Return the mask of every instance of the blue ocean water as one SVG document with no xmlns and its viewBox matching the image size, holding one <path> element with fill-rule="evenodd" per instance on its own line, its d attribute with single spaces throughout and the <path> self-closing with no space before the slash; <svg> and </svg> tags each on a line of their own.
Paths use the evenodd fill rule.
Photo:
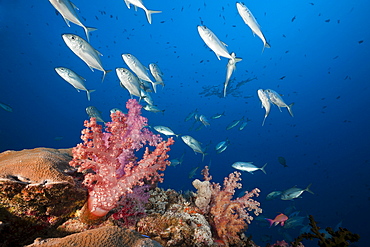
<svg viewBox="0 0 370 247">
<path fill-rule="evenodd" d="M 103 54 L 102 61 L 105 69 L 127 67 L 121 57 L 121 53 L 131 53 L 147 66 L 156 62 L 164 74 L 165 87 L 158 86 L 158 92 L 151 94 L 155 103 L 164 113 L 142 112 L 151 126 L 165 125 L 182 135 L 190 135 L 207 147 L 207 154 L 202 163 L 202 155 L 196 154 L 178 138 L 170 153 L 170 159 L 179 158 L 185 152 L 183 165 L 166 168 L 164 187 L 184 191 L 193 190 L 188 174 L 194 167 L 199 167 L 194 178 L 202 178 L 200 172 L 205 165 L 211 165 L 210 171 L 214 181 L 221 183 L 226 176 L 235 170 L 230 166 L 237 161 L 252 161 L 258 168 L 266 163 L 266 175 L 259 170 L 253 174 L 242 172 L 243 189 L 250 190 L 256 187 L 262 191 L 257 200 L 261 202 L 264 217 L 271 218 L 293 206 L 302 216 L 313 215 L 321 227 L 334 227 L 341 222 L 342 226 L 361 235 L 361 240 L 352 246 L 365 246 L 370 242 L 368 222 L 370 201 L 369 172 L 370 135 L 369 120 L 370 37 L 368 13 L 370 2 L 357 0 L 349 1 L 291 1 L 252 1 L 244 2 L 253 13 L 271 47 L 262 51 L 263 44 L 251 31 L 238 14 L 234 1 L 180 0 L 166 1 L 148 0 L 144 2 L 148 9 L 164 11 L 152 16 L 152 24 L 148 23 L 143 10 L 128 9 L 123 1 L 98 1 L 74 0 L 79 15 L 86 26 L 98 28 L 90 36 L 91 45 Z M 1 79 L 0 102 L 12 107 L 12 113 L 0 108 L 0 151 L 40 147 L 65 148 L 72 147 L 79 143 L 84 120 L 88 119 L 85 108 L 93 105 L 101 111 L 104 119 L 109 121 L 109 110 L 115 107 L 125 109 L 125 103 L 130 97 L 127 91 L 119 86 L 119 81 L 115 72 L 109 73 L 101 84 L 102 71 L 92 72 L 66 45 L 60 35 L 73 32 L 85 39 L 84 29 L 72 23 L 70 28 L 48 1 L 5 0 L 0 2 L 1 62 Z M 205 44 L 197 32 L 197 25 L 206 25 L 227 45 L 227 49 L 242 59 L 232 77 L 229 87 L 236 90 L 224 97 L 219 97 L 225 79 L 227 58 L 218 59 Z M 264 221 L 255 220 L 247 231 L 259 245 L 265 245 L 264 240 L 277 240 L 295 238 L 301 228 L 285 229 L 279 226 L 269 228 Z M 273 106 L 264 126 L 261 126 L 265 112 L 256 93 L 260 88 L 276 90 L 288 104 L 293 103 L 294 118 L 284 109 Z M 95 90 L 88 101 L 85 92 L 78 92 L 53 70 L 60 66 L 68 67 L 86 79 L 86 88 Z M 311 183 L 314 195 L 304 192 L 301 197 L 292 201 L 266 200 L 266 194 L 276 190 L 285 190 L 294 186 L 304 188 Z M 210 125 L 197 130 L 199 122 L 193 126 L 194 120 L 184 121 L 187 115 L 196 110 L 210 119 Z M 226 131 L 226 125 L 243 117 L 250 120 L 242 132 L 237 127 Z M 217 154 L 213 147 L 228 137 L 230 145 L 224 152 Z M 277 162 L 280 156 L 286 158 L 287 168 Z M 211 119 L 215 113 L 226 113 L 220 119 Z"/>
</svg>

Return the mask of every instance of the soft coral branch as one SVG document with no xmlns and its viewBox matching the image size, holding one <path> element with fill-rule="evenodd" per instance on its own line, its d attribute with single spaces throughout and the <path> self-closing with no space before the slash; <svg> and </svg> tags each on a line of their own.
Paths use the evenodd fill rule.
<svg viewBox="0 0 370 247">
<path fill-rule="evenodd" d="M 238 245 L 241 241 L 238 235 L 242 232 L 247 229 L 248 223 L 249 225 L 254 218 L 248 213 L 252 210 L 257 217 L 263 210 L 259 207 L 260 203 L 252 199 L 253 196 L 259 196 L 259 189 L 255 188 L 250 192 L 246 192 L 244 196 L 233 200 L 235 189 L 239 189 L 243 186 L 239 183 L 241 174 L 238 172 L 234 172 L 224 179 L 223 187 L 217 183 L 203 184 L 209 186 L 210 186 L 211 199 L 208 207 L 201 205 L 202 208 L 208 208 L 210 212 L 205 212 L 210 218 L 213 231 L 217 238 L 222 240 L 225 244 L 227 246 L 231 244 Z M 205 181 L 210 181 L 212 177 L 209 174 L 208 166 L 202 171 Z M 207 196 L 198 194 L 197 196 Z"/>
<path fill-rule="evenodd" d="M 170 137 L 167 141 L 163 141 L 159 135 L 155 135 L 145 127 L 147 126 L 147 119 L 141 116 L 141 106 L 135 99 L 130 99 L 125 106 L 129 109 L 128 114 L 124 114 L 119 111 L 111 114 L 112 121 L 107 123 L 104 132 L 101 125 L 97 124 L 96 119 L 92 118 L 88 121 L 83 122 L 86 129 L 83 129 L 81 138 L 84 142 L 79 144 L 72 150 L 73 154 L 73 160 L 69 163 L 73 166 L 78 167 L 78 172 L 87 171 L 83 184 L 89 189 L 88 207 L 89 212 L 98 217 L 106 215 L 111 209 L 115 208 L 120 198 L 131 192 L 135 186 L 142 186 L 144 182 L 149 183 L 163 182 L 163 175 L 158 171 L 164 171 L 169 162 L 167 152 L 171 149 L 168 147 L 175 142 Z M 144 147 L 145 144 L 156 148 L 152 152 L 147 146 L 141 160 L 137 161 L 135 153 Z"/>
</svg>

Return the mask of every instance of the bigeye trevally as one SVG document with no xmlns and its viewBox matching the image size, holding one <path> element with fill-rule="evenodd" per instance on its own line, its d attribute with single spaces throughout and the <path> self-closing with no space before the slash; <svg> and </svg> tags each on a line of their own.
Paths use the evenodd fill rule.
<svg viewBox="0 0 370 247">
<path fill-rule="evenodd" d="M 198 26 L 198 32 L 202 39 L 206 44 L 216 55 L 219 60 L 220 60 L 220 56 L 233 60 L 236 60 L 229 53 L 227 49 L 225 44 L 219 40 L 215 34 L 208 28 L 205 26 Z"/>
<path fill-rule="evenodd" d="M 265 121 L 268 116 L 270 112 L 271 107 L 268 95 L 263 89 L 260 89 L 257 91 L 258 95 L 258 96 L 262 104 L 262 107 L 265 108 L 265 115 L 262 123 L 262 127 L 264 125 Z"/>
<path fill-rule="evenodd" d="M 163 11 L 158 11 L 148 10 L 144 5 L 142 1 L 143 0 L 124 0 L 124 3 L 125 1 L 127 7 L 130 9 L 130 4 L 134 5 L 136 11 L 137 7 L 138 7 L 144 10 L 146 14 L 147 19 L 150 25 L 152 22 L 151 15 L 154 13 L 160 13 Z"/>
<path fill-rule="evenodd" d="M 63 34 L 62 37 L 66 44 L 73 52 L 74 53 L 87 64 L 92 71 L 95 71 L 92 69 L 96 69 L 102 71 L 103 71 L 104 75 L 103 74 L 102 83 L 104 79 L 106 74 L 112 70 L 105 70 L 100 59 L 101 53 L 92 47 L 89 43 L 79 36 L 74 34 Z"/>
<path fill-rule="evenodd" d="M 120 86 L 126 89 L 127 89 L 130 94 L 130 95 L 132 99 L 132 95 L 142 98 L 142 92 L 140 86 L 140 82 L 138 78 L 132 72 L 125 68 L 116 68 L 116 73 L 120 81 Z"/>
<path fill-rule="evenodd" d="M 70 84 L 79 92 L 79 90 L 81 90 L 86 91 L 88 100 L 90 101 L 90 93 L 96 91 L 94 90 L 88 90 L 85 85 L 84 81 L 87 81 L 82 77 L 80 76 L 72 70 L 65 67 L 56 67 L 55 70 L 60 77 L 62 78 Z"/>
<path fill-rule="evenodd" d="M 140 80 L 142 80 L 150 82 L 152 84 L 154 92 L 156 92 L 156 86 L 158 83 L 151 80 L 149 76 L 148 70 L 136 57 L 131 54 L 122 54 L 122 58 L 127 65 L 137 76 Z"/>
<path fill-rule="evenodd" d="M 88 27 L 85 26 L 81 21 L 75 10 L 78 9 L 71 1 L 67 0 L 49 0 L 49 1 L 60 14 L 61 14 L 65 21 L 69 28 L 70 26 L 69 22 L 71 22 L 77 25 L 82 27 L 84 29 L 88 42 L 89 40 L 89 32 L 97 30 L 96 28 Z"/>
<path fill-rule="evenodd" d="M 231 55 L 233 59 L 229 59 L 227 66 L 226 78 L 224 84 L 223 96 L 226 97 L 226 92 L 228 84 L 232 74 L 236 69 L 236 63 L 243 60 L 241 59 L 243 58 L 236 58 L 236 56 L 234 52 L 232 52 Z"/>
<path fill-rule="evenodd" d="M 263 52 L 265 48 L 269 48 L 271 47 L 269 43 L 267 42 L 265 37 L 261 30 L 261 29 L 255 18 L 251 12 L 243 3 L 237 2 L 236 5 L 239 15 L 240 15 L 245 23 L 246 24 L 250 27 L 253 33 L 254 34 L 258 36 L 262 41 L 264 45 L 262 52 Z"/>
</svg>

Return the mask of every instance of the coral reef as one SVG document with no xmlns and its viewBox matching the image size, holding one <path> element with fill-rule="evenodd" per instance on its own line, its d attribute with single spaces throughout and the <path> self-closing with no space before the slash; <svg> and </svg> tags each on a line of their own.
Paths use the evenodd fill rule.
<svg viewBox="0 0 370 247">
<path fill-rule="evenodd" d="M 195 202 L 196 204 L 208 218 L 216 239 L 222 240 L 225 246 L 234 245 L 242 246 L 243 242 L 238 234 L 240 234 L 247 229 L 248 224 L 250 224 L 253 218 L 248 212 L 252 210 L 257 217 L 263 211 L 260 207 L 259 209 L 260 203 L 252 199 L 253 196 L 259 196 L 260 191 L 256 188 L 250 192 L 246 192 L 243 197 L 232 199 L 236 188 L 240 188 L 243 186 L 237 181 L 241 180 L 239 171 L 232 173 L 224 179 L 223 188 L 217 183 L 204 183 L 211 180 L 212 178 L 209 174 L 209 172 L 207 165 L 202 172 L 205 182 L 196 181 L 192 184 L 198 189 Z M 208 207 L 206 204 L 209 202 Z"/>
<path fill-rule="evenodd" d="M 171 149 L 168 147 L 174 143 L 171 137 L 167 141 L 163 141 L 159 135 L 155 135 L 146 128 L 148 120 L 140 115 L 142 106 L 134 99 L 127 100 L 126 106 L 128 110 L 127 114 L 117 111 L 111 114 L 112 122 L 106 123 L 105 131 L 102 130 L 102 126 L 97 123 L 95 117 L 84 123 L 86 129 L 83 130 L 81 138 L 84 142 L 79 144 L 72 149 L 73 155 L 73 159 L 70 163 L 71 166 L 78 167 L 78 172 L 85 172 L 84 185 L 88 188 L 89 194 L 87 205 L 87 209 L 81 217 L 87 222 L 94 222 L 95 220 L 105 216 L 109 211 L 116 207 L 121 197 L 131 193 L 133 188 L 137 186 L 141 186 L 145 183 L 152 184 L 163 180 L 163 175 L 157 171 L 164 171 L 169 164 L 167 152 Z M 143 148 L 145 144 L 156 148 L 151 152 L 147 146 L 142 159 L 138 161 L 135 152 Z"/>
<path fill-rule="evenodd" d="M 119 227 L 115 226 L 108 226 L 90 230 L 79 233 L 73 234 L 63 238 L 54 238 L 42 240 L 43 239 L 36 239 L 33 244 L 26 246 L 29 247 L 63 247 L 67 246 L 90 247 L 92 246 L 97 247 L 128 247 L 126 246 L 135 247 L 160 247 L 161 245 L 155 241 L 144 237 L 136 232 L 132 231 L 128 229 L 123 229 Z"/>
<path fill-rule="evenodd" d="M 0 221 L 2 222 L 0 230 L 0 238 L 3 246 L 16 246 L 32 242 L 38 236 L 43 236 L 49 233 L 66 219 L 85 203 L 87 196 L 87 191 L 70 175 L 74 169 L 67 164 L 72 159 L 70 150 L 63 149 L 37 148 L 35 149 L 16 151 L 6 151 L 0 154 Z M 27 234 L 25 238 L 25 231 Z"/>
<path fill-rule="evenodd" d="M 351 242 L 356 242 L 360 239 L 360 235 L 355 234 L 344 228 L 339 228 L 339 231 L 334 231 L 330 226 L 324 229 L 332 236 L 329 238 L 325 238 L 325 234 L 320 232 L 320 228 L 315 221 L 312 215 L 309 215 L 309 219 L 311 228 L 311 233 L 304 233 L 297 237 L 291 246 L 299 246 L 298 243 L 304 239 L 311 239 L 309 240 L 318 239 L 317 245 L 323 247 L 342 247 L 349 246 Z"/>
<path fill-rule="evenodd" d="M 157 188 L 151 193 L 151 197 L 147 206 L 147 216 L 139 220 L 137 224 L 137 231 L 149 236 L 160 243 L 164 246 L 212 246 L 213 242 L 212 235 L 208 221 L 196 206 L 187 201 L 184 197 L 173 190 L 163 191 L 165 190 Z M 157 213 L 157 209 L 160 213 Z"/>
</svg>

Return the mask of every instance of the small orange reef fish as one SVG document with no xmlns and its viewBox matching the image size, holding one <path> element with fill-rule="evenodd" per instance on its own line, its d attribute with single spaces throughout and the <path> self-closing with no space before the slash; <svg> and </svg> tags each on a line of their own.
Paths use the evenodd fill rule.
<svg viewBox="0 0 370 247">
<path fill-rule="evenodd" d="M 288 220 L 288 216 L 287 216 L 282 213 L 281 213 L 274 218 L 276 219 L 271 220 L 273 219 L 264 218 L 270 223 L 270 227 L 274 224 L 275 226 L 279 224 L 279 222 L 281 226 L 284 226 L 285 221 Z"/>
</svg>

